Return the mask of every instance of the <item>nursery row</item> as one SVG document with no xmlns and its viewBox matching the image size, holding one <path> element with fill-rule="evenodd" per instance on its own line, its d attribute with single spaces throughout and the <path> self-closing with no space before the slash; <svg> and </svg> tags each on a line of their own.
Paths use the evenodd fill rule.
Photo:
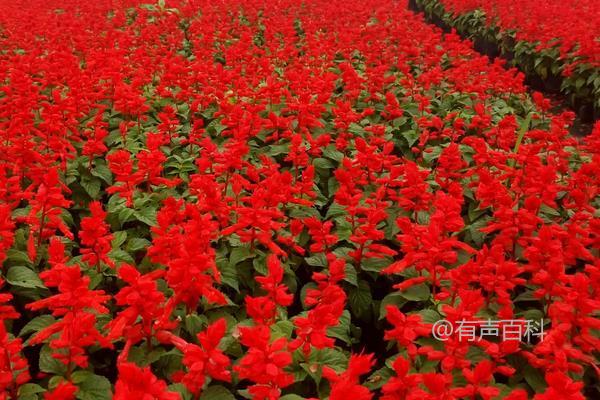
<svg viewBox="0 0 600 400">
<path fill-rule="evenodd" d="M 600 339 L 600 126 L 580 142 L 567 134 L 574 113 L 551 113 L 548 98 L 526 92 L 523 74 L 477 53 L 455 34 L 444 34 L 408 10 L 407 1 L 289 0 L 161 0 L 152 5 L 135 0 L 0 0 L 0 400 L 151 400 L 305 399 L 406 400 L 495 399 L 577 400 L 600 397 L 598 354 Z"/>
<path fill-rule="evenodd" d="M 493 57 L 501 55 L 526 74 L 532 86 L 554 93 L 562 92 L 584 120 L 597 120 L 600 116 L 600 2 L 592 0 L 525 0 L 516 2 L 496 0 L 414 0 L 410 3 L 417 9 L 425 11 L 428 16 L 473 39 L 479 50 Z"/>
</svg>

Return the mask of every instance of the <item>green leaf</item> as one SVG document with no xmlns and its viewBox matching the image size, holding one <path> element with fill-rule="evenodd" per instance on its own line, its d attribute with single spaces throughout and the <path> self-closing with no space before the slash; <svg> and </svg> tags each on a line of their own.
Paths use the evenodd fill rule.
<svg viewBox="0 0 600 400">
<path fill-rule="evenodd" d="M 133 219 L 135 211 L 133 209 L 127 208 L 122 208 L 118 213 L 118 220 L 120 225 L 122 226 L 127 222 L 131 221 Z"/>
<path fill-rule="evenodd" d="M 540 207 L 540 213 L 553 217 L 560 217 L 561 215 L 559 211 L 545 204 L 542 204 Z"/>
<path fill-rule="evenodd" d="M 523 122 L 519 129 L 517 138 L 513 151 L 514 154 L 518 154 L 519 148 L 526 133 L 528 132 L 529 128 L 532 119 L 532 115 L 533 114 L 529 113 Z M 515 162 L 514 158 L 510 163 L 510 166 L 514 167 Z"/>
<path fill-rule="evenodd" d="M 307 291 L 311 289 L 316 289 L 317 287 L 316 283 L 312 282 L 307 282 L 302 288 L 300 292 L 300 297 L 302 304 L 305 309 L 307 308 L 305 301 Z"/>
<path fill-rule="evenodd" d="M 76 398 L 80 400 L 111 400 L 112 398 L 111 386 L 110 382 L 106 377 L 93 374 L 89 371 L 77 371 L 72 374 L 72 381 L 80 388 L 76 393 Z"/>
<path fill-rule="evenodd" d="M 401 134 L 406 140 L 409 147 L 412 147 L 419 139 L 420 135 L 417 131 L 413 130 L 408 130 L 401 133 Z"/>
<path fill-rule="evenodd" d="M 375 390 L 379 389 L 386 383 L 387 383 L 390 378 L 395 375 L 393 370 L 385 366 L 376 371 L 366 380 L 365 386 L 371 390 Z"/>
<path fill-rule="evenodd" d="M 221 274 L 221 282 L 226 285 L 234 289 L 239 292 L 239 288 L 237 270 L 236 266 L 230 263 L 226 258 L 221 255 L 217 255 L 216 261 L 217 267 Z"/>
<path fill-rule="evenodd" d="M 106 183 L 110 185 L 111 183 L 112 185 L 112 174 L 110 170 L 106 165 L 107 164 L 102 164 L 97 161 L 96 162 L 95 168 L 90 171 L 92 175 L 101 179 Z"/>
<path fill-rule="evenodd" d="M 118 264 L 118 263 L 122 262 L 130 264 L 134 264 L 136 261 L 132 258 L 130 254 L 123 250 L 119 249 L 114 249 L 109 253 L 109 257 Z"/>
<path fill-rule="evenodd" d="M 436 323 L 437 322 L 441 319 L 442 319 L 441 315 L 436 311 L 431 309 L 424 309 L 426 310 L 421 310 L 418 314 L 421 316 L 423 323 L 432 324 Z"/>
<path fill-rule="evenodd" d="M 400 292 L 401 296 L 410 301 L 424 301 L 429 299 L 430 295 L 430 291 L 429 287 L 425 284 L 419 284 L 410 287 L 407 289 Z"/>
<path fill-rule="evenodd" d="M 242 246 L 244 247 L 236 247 L 231 251 L 229 261 L 230 259 L 230 264 L 234 266 L 247 259 L 252 258 L 256 255 L 250 251 L 249 247 Z"/>
<path fill-rule="evenodd" d="M 336 149 L 335 146 L 329 146 L 324 149 L 323 150 L 323 156 L 338 162 L 341 162 L 344 157 L 344 154 Z"/>
<path fill-rule="evenodd" d="M 118 231 L 113 233 L 113 239 L 111 243 L 112 248 L 117 248 L 121 246 L 127 239 L 127 232 L 125 231 Z"/>
<path fill-rule="evenodd" d="M 15 286 L 27 288 L 40 288 L 44 289 L 45 287 L 43 283 L 37 274 L 32 270 L 26 267 L 22 266 L 14 266 L 9 269 L 6 277 L 6 281 L 12 285 Z"/>
<path fill-rule="evenodd" d="M 36 333 L 52 324 L 56 321 L 54 317 L 50 315 L 42 315 L 34 318 L 27 323 L 21 330 L 19 334 L 20 337 L 33 333 Z"/>
<path fill-rule="evenodd" d="M 349 304 L 350 308 L 355 315 L 359 317 L 366 316 L 371 309 L 373 299 L 372 298 L 370 287 L 367 281 L 361 280 L 357 288 L 352 288 L 349 293 Z"/>
<path fill-rule="evenodd" d="M 331 169 L 335 167 L 331 161 L 325 158 L 316 158 L 313 162 L 314 167 L 319 170 L 322 170 Z"/>
<path fill-rule="evenodd" d="M 157 224 L 156 217 L 156 211 L 157 210 L 152 207 L 145 206 L 145 207 L 138 211 L 135 211 L 133 215 L 137 220 L 146 224 L 146 225 L 153 226 Z"/>
<path fill-rule="evenodd" d="M 165 348 L 158 347 L 148 352 L 145 343 L 131 348 L 129 355 L 128 360 L 133 362 L 140 366 L 146 366 L 151 364 L 160 359 L 166 352 Z"/>
<path fill-rule="evenodd" d="M 45 392 L 46 390 L 41 386 L 37 384 L 31 383 L 27 383 L 25 384 L 20 386 L 18 390 L 18 395 L 20 400 L 26 397 L 30 397 L 36 399 L 38 399 L 37 398 L 36 394 Z"/>
<path fill-rule="evenodd" d="M 52 349 L 48 345 L 44 345 L 40 351 L 39 362 L 39 367 L 40 371 L 48 373 L 54 375 L 58 375 L 63 376 L 66 372 L 66 366 L 60 361 L 52 357 Z"/>
<path fill-rule="evenodd" d="M 267 153 L 269 155 L 273 157 L 278 155 L 285 154 L 287 155 L 289 152 L 289 144 L 281 144 L 279 145 L 273 145 L 269 146 Z"/>
<path fill-rule="evenodd" d="M 292 334 L 294 326 L 292 322 L 288 320 L 283 320 L 271 325 L 272 339 L 275 340 L 281 338 L 281 337 L 290 338 Z"/>
<path fill-rule="evenodd" d="M 389 266 L 392 262 L 389 257 L 380 258 L 374 257 L 366 258 L 362 260 L 361 264 L 361 268 L 363 271 L 380 273 L 382 269 Z"/>
<path fill-rule="evenodd" d="M 97 199 L 100 193 L 101 185 L 100 180 L 95 178 L 90 177 L 85 175 L 81 175 L 80 184 L 89 196 L 93 199 Z"/>
<path fill-rule="evenodd" d="M 524 377 L 526 381 L 536 393 L 543 393 L 546 387 L 546 383 L 543 374 L 538 370 L 534 368 L 529 365 L 526 365 L 523 370 Z"/>
<path fill-rule="evenodd" d="M 173 349 L 161 355 L 160 359 L 154 363 L 153 368 L 154 366 L 158 372 L 159 370 L 163 376 L 168 376 L 181 369 L 183 355 L 177 349 Z"/>
<path fill-rule="evenodd" d="M 525 320 L 529 321 L 538 322 L 543 320 L 544 316 L 544 314 L 542 310 L 535 309 L 531 309 L 526 311 L 522 315 Z"/>
<path fill-rule="evenodd" d="M 327 266 L 327 261 L 324 253 L 319 253 L 309 257 L 305 257 L 305 260 L 308 265 L 312 266 L 316 266 L 323 267 Z"/>
<path fill-rule="evenodd" d="M 132 238 L 127 242 L 126 249 L 129 252 L 134 252 L 144 250 L 148 248 L 151 244 L 147 239 L 138 237 L 133 237 L 135 238 Z"/>
<path fill-rule="evenodd" d="M 350 264 L 346 264 L 345 268 L 345 272 L 344 281 L 345 281 L 356 287 L 358 286 L 357 272 L 354 266 Z"/>
<path fill-rule="evenodd" d="M 332 203 L 328 208 L 326 216 L 326 219 L 329 219 L 334 218 L 340 216 L 345 216 L 347 212 L 346 207 L 341 205 L 337 203 Z"/>
<path fill-rule="evenodd" d="M 379 320 L 385 318 L 386 314 L 386 307 L 389 305 L 394 305 L 400 307 L 406 303 L 406 299 L 398 292 L 392 292 L 385 296 L 382 300 L 380 304 L 380 309 Z"/>
<path fill-rule="evenodd" d="M 337 326 L 327 329 L 327 335 L 341 340 L 348 344 L 352 344 L 352 341 L 349 335 L 350 329 L 350 324 L 351 318 L 350 314 L 348 310 L 344 310 L 339 320 L 339 324 Z"/>
<path fill-rule="evenodd" d="M 513 301 L 514 302 L 533 301 L 537 301 L 541 300 L 537 297 L 536 297 L 533 290 L 528 290 L 518 295 Z"/>
<path fill-rule="evenodd" d="M 219 385 L 211 386 L 204 390 L 200 398 L 200 400 L 235 400 L 235 398 L 231 392 L 224 387 Z"/>
<path fill-rule="evenodd" d="M 207 324 L 206 316 L 200 316 L 195 313 L 185 316 L 185 325 L 186 331 L 191 335 L 189 336 L 195 337 L 198 333 L 202 331 Z"/>
<path fill-rule="evenodd" d="M 6 261 L 4 262 L 11 262 L 14 266 L 14 264 L 23 265 L 32 265 L 32 263 L 27 253 L 23 251 L 19 250 L 13 248 L 6 251 Z"/>
<path fill-rule="evenodd" d="M 321 350 L 313 350 L 310 355 L 310 363 L 317 363 L 323 366 L 327 366 L 333 369 L 337 372 L 340 372 L 346 369 L 348 361 L 348 357 L 341 351 L 334 349 L 330 348 L 326 348 Z"/>
<path fill-rule="evenodd" d="M 428 151 L 424 151 L 422 155 L 424 161 L 428 163 L 436 159 L 441 155 L 442 149 L 440 146 L 435 146 L 425 149 Z"/>
<path fill-rule="evenodd" d="M 185 385 L 180 383 L 175 383 L 177 384 L 172 384 L 168 386 L 168 390 L 172 392 L 178 393 L 181 395 L 181 399 L 184 400 L 190 400 L 192 399 L 192 395 L 187 389 Z"/>
</svg>

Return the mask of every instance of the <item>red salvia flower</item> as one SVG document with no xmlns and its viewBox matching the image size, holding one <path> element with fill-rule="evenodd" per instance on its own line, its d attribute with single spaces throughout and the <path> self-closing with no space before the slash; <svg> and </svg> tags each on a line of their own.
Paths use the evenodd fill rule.
<svg viewBox="0 0 600 400">
<path fill-rule="evenodd" d="M 365 387 L 360 385 L 359 381 L 361 376 L 369 372 L 374 364 L 373 355 L 357 355 L 355 354 L 350 357 L 347 370 L 340 374 L 336 373 L 333 369 L 326 367 L 323 368 L 323 375 L 331 384 L 331 390 L 329 398 L 332 400 L 342 400 L 350 397 L 362 400 L 369 400 L 373 398 L 373 394 Z"/>
<path fill-rule="evenodd" d="M 85 246 L 81 249 L 82 259 L 90 265 L 95 266 L 99 273 L 102 263 L 114 268 L 114 262 L 108 257 L 108 253 L 112 250 L 111 242 L 113 238 L 108 225 L 105 221 L 107 213 L 102 209 L 102 205 L 96 201 L 92 201 L 89 205 L 91 216 L 81 219 L 81 229 L 78 234 L 82 245 Z"/>
<path fill-rule="evenodd" d="M 160 338 L 164 341 L 168 341 L 175 345 L 183 354 L 183 364 L 188 368 L 181 381 L 194 396 L 199 396 L 203 389 L 207 377 L 227 382 L 231 382 L 231 374 L 229 370 L 230 360 L 218 347 L 225 334 L 227 328 L 225 319 L 219 319 L 197 335 L 200 345 L 191 344 L 167 331 L 160 331 Z"/>
</svg>

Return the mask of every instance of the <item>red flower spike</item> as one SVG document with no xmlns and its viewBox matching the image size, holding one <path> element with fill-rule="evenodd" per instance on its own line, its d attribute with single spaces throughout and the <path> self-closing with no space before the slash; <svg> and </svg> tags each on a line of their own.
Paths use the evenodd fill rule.
<svg viewBox="0 0 600 400">
<path fill-rule="evenodd" d="M 372 354 L 366 355 L 358 355 L 354 354 L 350 356 L 347 370 L 341 374 L 337 374 L 334 370 L 328 367 L 323 367 L 323 377 L 330 381 L 331 385 L 331 390 L 329 398 L 332 400 L 341 400 L 346 399 L 350 396 L 357 399 L 364 400 L 369 400 L 373 398 L 373 394 L 365 387 L 360 385 L 359 378 L 370 371 L 375 362 Z"/>
</svg>

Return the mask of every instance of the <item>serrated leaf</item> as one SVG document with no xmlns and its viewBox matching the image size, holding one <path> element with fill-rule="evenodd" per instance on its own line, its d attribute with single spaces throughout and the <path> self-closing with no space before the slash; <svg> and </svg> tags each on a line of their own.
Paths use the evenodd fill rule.
<svg viewBox="0 0 600 400">
<path fill-rule="evenodd" d="M 376 390 L 382 387 L 394 375 L 394 371 L 385 366 L 375 371 L 372 375 L 369 376 L 364 385 L 371 390 Z"/>
<path fill-rule="evenodd" d="M 40 371 L 48 373 L 54 375 L 58 375 L 63 376 L 66 372 L 66 366 L 60 361 L 52 357 L 52 349 L 48 345 L 44 345 L 40 351 L 39 360 L 38 366 Z"/>
<path fill-rule="evenodd" d="M 371 309 L 373 298 L 372 300 L 371 290 L 369 285 L 365 280 L 361 280 L 356 288 L 352 288 L 349 292 L 348 300 L 350 308 L 355 315 L 361 317 L 366 316 Z"/>
<path fill-rule="evenodd" d="M 526 290 L 526 291 L 518 295 L 513 301 L 514 302 L 535 301 L 541 300 L 537 297 L 536 297 L 533 290 Z"/>
<path fill-rule="evenodd" d="M 523 374 L 526 381 L 536 393 L 543 393 L 546 387 L 546 383 L 543 374 L 538 370 L 534 368 L 529 365 L 524 366 Z"/>
<path fill-rule="evenodd" d="M 131 255 L 127 252 L 123 250 L 119 249 L 114 249 L 109 253 L 109 257 L 117 263 L 124 262 L 124 263 L 133 264 L 135 263 L 135 261 Z"/>
<path fill-rule="evenodd" d="M 283 320 L 271 325 L 272 340 L 275 340 L 282 337 L 289 338 L 291 337 L 294 327 L 293 323 L 288 320 Z"/>
<path fill-rule="evenodd" d="M 235 398 L 231 392 L 224 387 L 219 385 L 210 386 L 203 391 L 200 400 L 235 400 Z"/>
<path fill-rule="evenodd" d="M 349 334 L 350 330 L 350 324 L 351 318 L 350 314 L 348 310 L 344 310 L 337 326 L 327 329 L 327 335 L 341 340 L 348 344 L 353 344 Z"/>
<path fill-rule="evenodd" d="M 284 154 L 288 154 L 289 152 L 289 145 L 287 144 L 282 144 L 278 145 L 270 145 L 267 151 L 267 154 L 273 157 L 279 155 Z"/>
<path fill-rule="evenodd" d="M 336 149 L 335 148 L 334 146 L 329 146 L 324 149 L 323 150 L 323 156 L 333 160 L 337 162 L 341 162 L 344 157 L 344 154 Z"/>
<path fill-rule="evenodd" d="M 431 293 L 429 287 L 425 284 L 420 284 L 409 287 L 408 289 L 400 291 L 401 296 L 410 301 L 424 301 L 429 299 Z"/>
<path fill-rule="evenodd" d="M 314 167 L 317 169 L 323 170 L 332 169 L 335 167 L 331 161 L 325 158 L 315 158 L 313 162 Z"/>
<path fill-rule="evenodd" d="M 106 183 L 110 185 L 111 183 L 112 185 L 112 174 L 109 168 L 104 164 L 102 164 L 98 162 L 97 161 L 95 166 L 91 171 L 92 175 L 101 179 Z"/>
<path fill-rule="evenodd" d="M 440 146 L 434 146 L 429 148 L 428 147 L 427 151 L 424 151 L 422 155 L 424 161 L 428 163 L 436 159 L 441 155 L 442 149 Z"/>
<path fill-rule="evenodd" d="M 392 262 L 389 257 L 380 258 L 372 257 L 370 258 L 366 258 L 361 261 L 361 268 L 363 271 L 380 273 L 382 269 L 390 265 Z"/>
<path fill-rule="evenodd" d="M 242 247 L 236 247 L 231 251 L 229 259 L 231 265 L 235 265 L 234 266 L 247 259 L 252 258 L 256 255 L 255 254 L 251 252 L 249 248 L 244 246 L 240 246 Z"/>
<path fill-rule="evenodd" d="M 206 316 L 200 316 L 194 313 L 195 314 L 190 314 L 185 317 L 185 326 L 186 330 L 192 337 L 196 337 L 197 334 L 202 331 L 207 324 Z"/>
<path fill-rule="evenodd" d="M 50 315 L 42 315 L 34 318 L 27 323 L 21 330 L 19 334 L 20 337 L 33 333 L 36 333 L 52 324 L 56 321 L 54 317 Z"/>
<path fill-rule="evenodd" d="M 111 400 L 112 398 L 111 386 L 110 382 L 106 377 L 97 375 L 87 371 L 77 371 L 72 374 L 72 381 L 77 385 L 79 389 L 76 393 L 76 398 L 80 400 Z"/>
<path fill-rule="evenodd" d="M 32 263 L 27 253 L 20 250 L 14 249 L 9 249 L 6 253 L 6 262 L 9 262 L 13 264 L 28 265 L 32 265 Z"/>
<path fill-rule="evenodd" d="M 400 307 L 406 303 L 406 299 L 398 292 L 390 293 L 383 298 L 380 304 L 380 310 L 379 319 L 384 319 L 387 313 L 386 308 L 388 305 L 392 305 Z"/>
<path fill-rule="evenodd" d="M 126 223 L 132 220 L 133 220 L 135 211 L 133 209 L 127 208 L 122 208 L 118 213 L 118 220 L 120 225 L 122 226 Z"/>
<path fill-rule="evenodd" d="M 305 260 L 308 265 L 313 266 L 325 267 L 327 265 L 327 261 L 324 253 L 319 253 L 309 257 L 305 257 Z"/>
<path fill-rule="evenodd" d="M 418 313 L 421 317 L 423 323 L 432 324 L 436 323 L 437 322 L 441 319 L 442 319 L 441 315 L 436 311 L 431 309 L 426 309 L 418 312 Z"/>
<path fill-rule="evenodd" d="M 358 286 L 358 281 L 357 272 L 354 266 L 350 264 L 346 264 L 345 268 L 345 272 L 344 281 L 345 281 L 356 287 Z"/>
<path fill-rule="evenodd" d="M 126 249 L 129 252 L 134 252 L 144 250 L 145 250 L 152 244 L 147 239 L 138 237 L 133 237 L 135 238 L 132 238 L 127 242 Z"/>
<path fill-rule="evenodd" d="M 133 215 L 134 215 L 135 219 L 146 224 L 147 225 L 151 226 L 155 226 L 157 222 L 156 219 L 156 210 L 152 207 L 145 207 L 140 210 L 136 210 Z"/>
<path fill-rule="evenodd" d="M 300 296 L 302 304 L 304 308 L 307 308 L 305 301 L 307 291 L 311 289 L 316 289 L 317 287 L 316 283 L 312 282 L 309 282 L 303 286 L 300 292 Z"/>
<path fill-rule="evenodd" d="M 19 399 L 23 398 L 26 396 L 30 396 L 45 392 L 46 390 L 41 386 L 37 384 L 31 383 L 28 383 L 21 385 L 18 390 L 18 393 Z M 32 398 L 36 398 L 38 397 L 34 397 Z"/>
<path fill-rule="evenodd" d="M 111 245 L 113 248 L 117 248 L 121 246 L 127 239 L 128 235 L 126 231 L 118 231 L 113 233 L 113 241 L 112 239 Z"/>
<path fill-rule="evenodd" d="M 96 178 L 83 175 L 79 182 L 88 195 L 93 199 L 97 199 L 100 193 L 101 185 L 100 180 Z"/>
<path fill-rule="evenodd" d="M 182 361 L 183 355 L 177 349 L 173 349 L 168 352 L 162 354 L 159 360 L 155 362 L 153 366 L 164 375 L 168 376 L 177 371 L 181 370 Z"/>
<path fill-rule="evenodd" d="M 22 266 L 14 266 L 9 269 L 6 277 L 6 281 L 10 284 L 14 286 L 22 287 L 27 288 L 40 288 L 45 289 L 45 286 L 37 274 L 32 270 L 26 267 Z"/>
<path fill-rule="evenodd" d="M 414 130 L 409 130 L 401 132 L 401 135 L 405 138 L 407 143 L 409 147 L 411 147 L 418 141 L 420 136 L 418 132 Z"/>
<path fill-rule="evenodd" d="M 221 282 L 226 285 L 234 289 L 239 293 L 239 287 L 237 269 L 235 265 L 231 264 L 228 260 L 221 256 L 217 256 L 216 262 L 218 270 L 221 274 Z"/>
<path fill-rule="evenodd" d="M 332 203 L 328 208 L 326 216 L 326 219 L 330 220 L 328 219 L 334 218 L 339 216 L 343 216 L 347 214 L 346 207 L 341 205 L 337 203 Z"/>
<path fill-rule="evenodd" d="M 179 393 L 181 396 L 181 400 L 192 400 L 192 395 L 187 389 L 185 385 L 181 383 L 175 383 L 177 384 L 172 384 L 168 386 L 168 390 L 172 392 Z"/>
<path fill-rule="evenodd" d="M 337 372 L 341 372 L 347 368 L 348 358 L 343 352 L 338 350 L 329 348 L 318 350 L 312 350 L 310 357 L 310 362 L 329 367 L 333 369 Z"/>
<path fill-rule="evenodd" d="M 158 347 L 148 352 L 145 344 L 137 346 L 131 348 L 129 355 L 128 360 L 133 362 L 140 366 L 146 366 L 151 364 L 160 359 L 166 352 L 166 350 L 160 347 Z"/>
</svg>

